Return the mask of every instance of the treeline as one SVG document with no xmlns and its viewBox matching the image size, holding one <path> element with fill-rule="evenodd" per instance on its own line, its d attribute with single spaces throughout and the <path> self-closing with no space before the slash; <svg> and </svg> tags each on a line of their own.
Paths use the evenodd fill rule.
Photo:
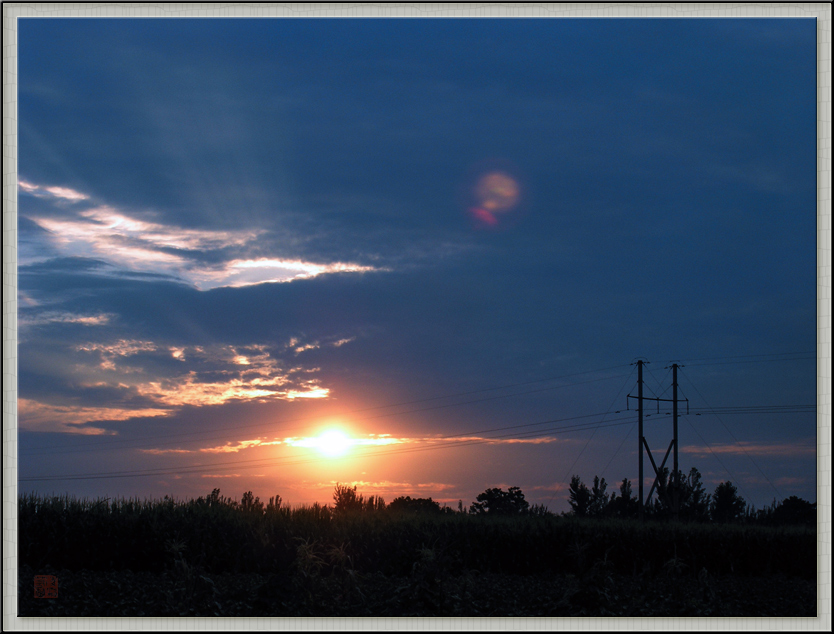
<svg viewBox="0 0 834 634">
<path fill-rule="evenodd" d="M 747 503 L 730 480 L 720 483 L 711 494 L 704 487 L 698 469 L 693 467 L 688 475 L 679 470 L 675 477 L 665 468 L 661 470 L 655 489 L 656 493 L 644 507 L 644 517 L 661 519 L 676 518 L 683 521 L 772 525 L 802 525 L 815 526 L 817 521 L 816 505 L 793 495 L 779 503 L 774 499 L 771 505 L 758 510 L 754 506 Z M 570 481 L 568 501 L 573 515 L 585 517 L 606 517 L 633 518 L 639 515 L 639 503 L 630 481 L 626 478 L 621 481 L 618 492 L 608 493 L 606 479 L 595 476 L 591 488 L 584 484 L 576 474 Z"/>
<path fill-rule="evenodd" d="M 239 502 L 222 496 L 217 488 L 210 495 L 190 500 L 80 500 L 68 497 L 23 496 L 19 498 L 18 562 L 33 569 L 174 572 L 178 570 L 218 574 L 237 573 L 281 574 L 305 579 L 314 574 L 377 574 L 407 576 L 430 561 L 444 575 L 454 576 L 469 571 L 527 575 L 547 572 L 583 574 L 595 565 L 610 566 L 613 573 L 661 575 L 670 565 L 696 575 L 703 569 L 712 574 L 797 575 L 812 579 L 816 569 L 816 530 L 803 526 L 744 526 L 706 522 L 641 522 L 625 519 L 558 516 L 545 510 L 533 512 L 518 488 L 486 490 L 467 510 L 446 508 L 429 499 L 400 497 L 387 504 L 376 496 L 365 497 L 353 487 L 337 486 L 333 505 L 285 506 L 278 495 L 263 503 L 248 491 Z"/>
<path fill-rule="evenodd" d="M 694 466 L 687 475 L 679 471 L 676 478 L 671 476 L 668 469 L 662 468 L 655 492 L 644 506 L 643 514 L 646 519 L 676 519 L 682 521 L 705 523 L 736 523 L 778 526 L 791 525 L 816 526 L 816 504 L 793 496 L 760 509 L 748 504 L 730 481 L 720 483 L 711 494 L 703 486 L 700 472 Z M 459 514 L 496 516 L 521 516 L 544 517 L 556 515 L 544 505 L 528 503 L 520 487 L 511 487 L 506 491 L 500 488 L 489 488 L 477 496 L 468 508 L 460 500 L 456 509 L 428 498 L 397 497 L 388 505 L 380 495 L 365 495 L 357 491 L 357 487 L 337 483 L 334 489 L 332 506 L 316 504 L 298 509 L 318 514 L 341 516 L 362 513 L 385 513 L 395 515 L 442 515 Z M 630 519 L 639 517 L 639 502 L 630 480 L 623 478 L 617 491 L 609 493 L 606 480 L 595 475 L 591 488 L 587 486 L 577 474 L 570 481 L 568 501 L 571 511 L 560 514 L 581 517 Z M 244 493 L 240 502 L 220 495 L 220 489 L 214 489 L 209 496 L 197 498 L 196 503 L 212 507 L 223 506 L 258 515 L 291 514 L 280 495 L 271 496 L 266 505 L 250 491 Z"/>
</svg>

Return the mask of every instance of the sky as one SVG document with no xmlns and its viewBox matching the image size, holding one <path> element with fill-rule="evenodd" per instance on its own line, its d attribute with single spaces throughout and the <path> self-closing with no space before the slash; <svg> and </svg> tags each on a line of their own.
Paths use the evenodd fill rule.
<svg viewBox="0 0 834 634">
<path fill-rule="evenodd" d="M 529 502 L 566 512 L 570 476 L 605 478 L 611 493 L 625 477 L 638 486 L 637 359 L 643 359 L 646 398 L 645 436 L 658 464 L 672 442 L 672 363 L 678 367 L 680 469 L 698 468 L 708 491 L 729 479 L 757 509 L 793 495 L 816 502 L 816 23 L 814 19 L 19 19 L 18 24 L 18 491 L 95 497 L 194 498 L 218 488 L 229 497 L 280 495 L 290 505 L 330 502 L 337 482 L 366 495 L 428 497 L 457 508 L 488 488 L 519 486 Z M 645 492 L 654 472 L 645 457 Z"/>
</svg>

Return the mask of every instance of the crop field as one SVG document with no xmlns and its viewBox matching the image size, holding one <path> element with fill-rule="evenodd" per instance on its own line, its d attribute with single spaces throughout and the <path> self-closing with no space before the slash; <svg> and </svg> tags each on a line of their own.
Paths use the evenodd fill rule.
<svg viewBox="0 0 834 634">
<path fill-rule="evenodd" d="M 813 528 L 701 524 L 553 516 L 494 517 L 461 513 L 398 513 L 386 510 L 338 513 L 328 506 L 284 507 L 275 502 L 265 507 L 240 505 L 216 496 L 187 501 L 85 500 L 28 496 L 19 498 L 19 616 L 747 616 L 816 616 L 816 534 Z M 58 588 L 50 598 L 35 597 L 34 577 L 53 579 Z"/>
</svg>

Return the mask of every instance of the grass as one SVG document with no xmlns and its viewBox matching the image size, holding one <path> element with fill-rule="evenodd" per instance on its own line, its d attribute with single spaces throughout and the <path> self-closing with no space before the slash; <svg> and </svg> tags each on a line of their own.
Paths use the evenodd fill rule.
<svg viewBox="0 0 834 634">
<path fill-rule="evenodd" d="M 485 615 L 497 609 L 506 613 L 542 611 L 556 615 L 671 615 L 682 610 L 702 615 L 738 615 L 738 610 L 770 615 L 774 609 L 812 617 L 815 603 L 816 533 L 809 528 L 667 523 L 558 517 L 493 517 L 461 513 L 401 515 L 383 510 L 338 514 L 327 506 L 246 508 L 218 495 L 186 501 L 122 499 L 96 500 L 30 495 L 19 497 L 19 550 L 21 613 L 42 614 L 47 610 L 134 614 L 151 609 L 153 614 L 262 615 L 273 613 L 319 616 L 357 614 Z M 29 601 L 33 574 L 56 574 L 61 578 L 62 597 Z M 750 605 L 744 589 L 763 582 L 766 589 L 782 587 L 784 597 L 796 595 L 793 607 L 777 598 Z M 528 595 L 529 587 L 551 588 L 538 602 Z M 164 599 L 156 590 L 173 583 L 176 599 Z M 146 597 L 134 605 L 130 594 Z M 80 598 L 82 591 L 98 596 Z"/>
</svg>

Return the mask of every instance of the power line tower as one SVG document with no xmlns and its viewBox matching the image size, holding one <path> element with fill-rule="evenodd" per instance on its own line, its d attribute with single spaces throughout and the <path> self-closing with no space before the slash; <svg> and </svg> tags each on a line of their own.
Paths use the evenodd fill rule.
<svg viewBox="0 0 834 634">
<path fill-rule="evenodd" d="M 650 363 L 643 359 L 638 359 L 635 363 L 638 369 L 637 389 L 639 393 L 636 397 L 630 394 L 627 397 L 627 409 L 631 398 L 636 398 L 638 402 L 638 484 L 639 518 L 644 519 L 644 507 L 643 486 L 644 482 L 643 463 L 643 453 L 644 447 L 655 473 L 655 479 L 645 499 L 645 504 L 649 502 L 656 487 L 659 495 L 666 499 L 676 517 L 679 510 L 679 494 L 680 490 L 678 456 L 678 402 L 687 402 L 687 415 L 689 411 L 688 399 L 678 400 L 677 368 L 682 367 L 675 363 L 670 366 L 673 374 L 673 394 L 671 399 L 665 399 L 657 397 L 644 397 L 643 392 L 643 365 Z M 657 403 L 657 413 L 660 414 L 660 402 L 671 402 L 673 410 L 673 437 L 659 468 L 655 461 L 645 437 L 643 424 L 644 416 L 643 400 L 653 401 Z M 667 488 L 667 483 L 661 480 L 661 475 L 671 450 L 673 453 L 673 479 L 671 497 Z"/>
</svg>

